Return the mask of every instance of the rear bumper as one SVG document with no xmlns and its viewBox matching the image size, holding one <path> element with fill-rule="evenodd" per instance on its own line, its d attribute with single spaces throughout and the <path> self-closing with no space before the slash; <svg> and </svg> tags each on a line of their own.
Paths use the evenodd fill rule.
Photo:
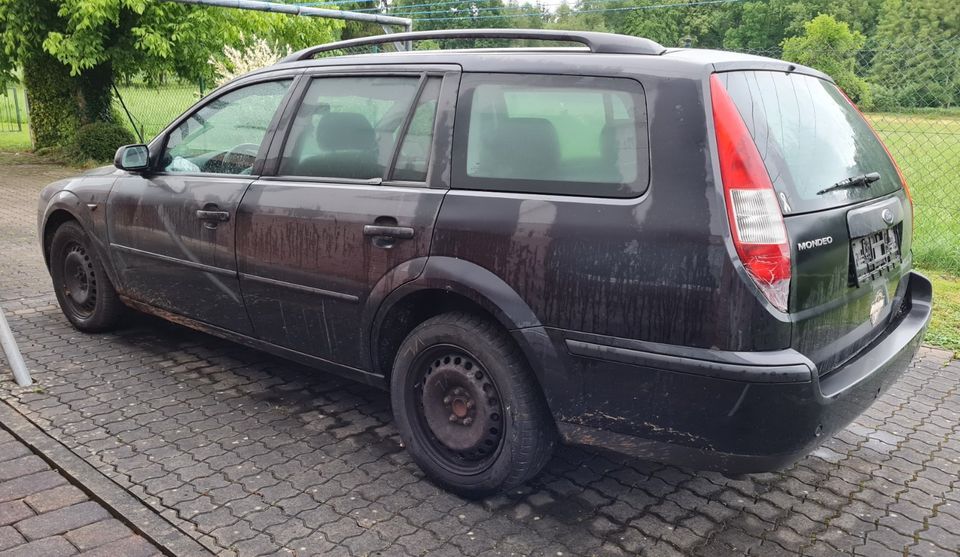
<svg viewBox="0 0 960 557">
<path fill-rule="evenodd" d="M 567 393 L 547 392 L 561 435 L 567 442 L 604 447 L 646 459 L 730 473 L 744 473 L 774 470 L 794 462 L 856 418 L 902 374 L 916 353 L 930 319 L 932 292 L 929 280 L 911 272 L 902 310 L 885 332 L 857 356 L 821 379 L 814 364 L 795 350 L 743 353 L 701 350 L 551 331 L 552 340 L 565 343 L 576 380 L 569 382 Z M 573 403 L 561 403 L 568 395 L 579 392 Z"/>
</svg>

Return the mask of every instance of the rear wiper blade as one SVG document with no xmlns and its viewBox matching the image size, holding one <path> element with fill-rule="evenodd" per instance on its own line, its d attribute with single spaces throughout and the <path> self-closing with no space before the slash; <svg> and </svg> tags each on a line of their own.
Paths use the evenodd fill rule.
<svg viewBox="0 0 960 557">
<path fill-rule="evenodd" d="M 881 177 L 879 173 L 875 172 L 871 172 L 866 174 L 855 176 L 842 180 L 831 186 L 817 192 L 818 195 L 840 189 L 845 189 L 853 187 L 867 187 L 874 182 L 878 181 Z"/>
</svg>

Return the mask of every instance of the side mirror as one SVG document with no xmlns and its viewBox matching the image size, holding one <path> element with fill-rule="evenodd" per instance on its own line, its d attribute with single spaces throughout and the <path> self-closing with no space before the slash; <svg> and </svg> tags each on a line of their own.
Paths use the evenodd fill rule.
<svg viewBox="0 0 960 557">
<path fill-rule="evenodd" d="M 135 172 L 147 170 L 149 166 L 149 151 L 147 146 L 142 144 L 121 146 L 117 151 L 115 155 L 114 164 L 118 169 Z"/>
</svg>

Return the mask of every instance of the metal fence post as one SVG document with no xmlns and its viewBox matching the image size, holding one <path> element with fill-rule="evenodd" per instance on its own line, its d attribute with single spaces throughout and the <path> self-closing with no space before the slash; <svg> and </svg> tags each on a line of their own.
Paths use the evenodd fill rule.
<svg viewBox="0 0 960 557">
<path fill-rule="evenodd" d="M 9 324 L 0 307 L 0 343 L 6 356 L 8 362 L 13 371 L 14 377 L 18 385 L 22 387 L 26 387 L 32 385 L 32 380 L 23 359 L 12 333 Z"/>
<path fill-rule="evenodd" d="M 19 92 L 17 87 L 13 87 L 12 90 L 13 97 L 16 114 L 16 120 L 18 131 L 22 131 L 22 124 L 21 115 L 18 96 L 19 96 Z"/>
</svg>

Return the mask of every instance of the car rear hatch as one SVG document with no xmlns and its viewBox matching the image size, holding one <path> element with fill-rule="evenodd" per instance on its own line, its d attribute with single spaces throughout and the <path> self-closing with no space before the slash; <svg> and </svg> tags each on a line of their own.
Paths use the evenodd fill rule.
<svg viewBox="0 0 960 557">
<path fill-rule="evenodd" d="M 822 377 L 869 345 L 898 314 L 906 281 L 900 281 L 909 269 L 912 234 L 912 209 L 908 191 L 892 158 L 861 113 L 834 84 L 814 76 L 780 71 L 736 71 L 714 74 L 735 105 L 757 149 L 771 181 L 783 219 L 790 254 L 789 313 L 793 323 L 792 346 L 816 363 Z"/>
</svg>

